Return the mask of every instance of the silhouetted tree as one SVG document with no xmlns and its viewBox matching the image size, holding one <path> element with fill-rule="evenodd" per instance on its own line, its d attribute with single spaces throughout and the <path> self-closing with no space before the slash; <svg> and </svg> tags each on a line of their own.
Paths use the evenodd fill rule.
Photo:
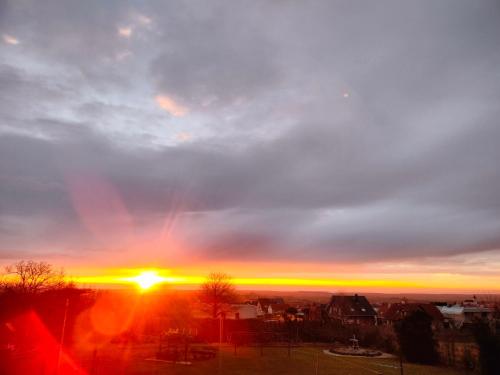
<svg viewBox="0 0 500 375">
<path fill-rule="evenodd" d="M 415 311 L 410 314 L 400 321 L 395 326 L 401 352 L 406 359 L 410 362 L 426 364 L 434 364 L 438 362 L 438 354 L 436 350 L 436 343 L 434 339 L 432 327 L 432 317 L 422 311 Z"/>
<path fill-rule="evenodd" d="M 234 286 L 231 280 L 231 277 L 224 273 L 211 273 L 200 287 L 199 296 L 201 302 L 204 303 L 210 307 L 212 318 L 217 318 L 222 311 L 223 305 L 234 302 L 236 298 L 236 294 Z"/>
<path fill-rule="evenodd" d="M 191 304 L 188 298 L 182 296 L 177 294 L 173 294 L 168 296 L 162 304 L 160 311 L 160 316 L 164 319 L 166 324 L 168 328 L 190 328 L 192 324 L 193 317 Z"/>
<path fill-rule="evenodd" d="M 477 322 L 474 329 L 475 338 L 480 349 L 480 356 L 481 374 L 487 375 L 500 374 L 500 336 L 494 334 L 487 323 L 481 322 Z"/>
<path fill-rule="evenodd" d="M 0 283 L 1 290 L 7 291 L 7 290 L 29 294 L 34 294 L 49 290 L 61 289 L 74 286 L 65 280 L 64 271 L 55 271 L 50 264 L 42 261 L 38 262 L 32 260 L 26 261 L 24 260 L 5 267 L 5 275 L 3 279 Z"/>
</svg>

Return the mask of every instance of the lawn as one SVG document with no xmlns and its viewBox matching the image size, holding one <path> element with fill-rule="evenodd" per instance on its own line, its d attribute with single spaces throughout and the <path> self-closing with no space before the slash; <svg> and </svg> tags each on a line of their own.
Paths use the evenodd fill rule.
<svg viewBox="0 0 500 375">
<path fill-rule="evenodd" d="M 227 346 L 221 348 L 220 356 L 214 359 L 196 362 L 191 365 L 172 364 L 145 360 L 149 358 L 153 358 L 156 347 L 149 345 L 133 346 L 124 346 L 114 345 L 97 352 L 96 358 L 87 357 L 83 362 L 89 373 L 94 375 L 101 374 L 166 374 L 199 375 L 203 374 L 240 375 L 254 374 L 265 375 L 317 374 L 319 375 L 334 374 L 338 375 L 375 374 L 400 375 L 398 359 L 388 359 L 337 357 L 324 354 L 321 348 L 308 347 L 292 348 L 289 358 L 287 348 L 265 348 L 262 357 L 258 348 L 238 348 L 236 356 L 234 352 L 234 348 Z M 411 375 L 456 375 L 464 373 L 448 368 L 416 365 L 404 363 L 404 374 Z"/>
</svg>

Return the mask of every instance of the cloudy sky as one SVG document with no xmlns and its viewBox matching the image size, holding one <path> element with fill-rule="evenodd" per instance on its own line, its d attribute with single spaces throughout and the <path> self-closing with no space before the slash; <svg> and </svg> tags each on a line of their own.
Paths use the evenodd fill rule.
<svg viewBox="0 0 500 375">
<path fill-rule="evenodd" d="M 351 278 L 361 277 L 403 279 L 409 274 L 421 274 L 420 279 L 434 278 L 434 287 L 453 287 L 453 280 L 489 289 L 500 280 L 500 3 L 494 0 L 352 1 L 196 1 L 0 0 L 0 264 L 28 258 L 45 259 L 72 269 L 147 266 L 200 270 L 228 264 L 234 265 L 233 273 L 265 277 L 269 274 L 331 278 L 347 272 Z"/>
</svg>

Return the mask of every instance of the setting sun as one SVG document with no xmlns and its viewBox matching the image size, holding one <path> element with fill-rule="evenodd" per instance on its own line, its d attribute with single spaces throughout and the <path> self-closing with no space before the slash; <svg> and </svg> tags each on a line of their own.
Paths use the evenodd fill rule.
<svg viewBox="0 0 500 375">
<path fill-rule="evenodd" d="M 140 287 L 141 290 L 147 290 L 151 288 L 153 286 L 160 283 L 164 282 L 165 280 L 163 277 L 159 276 L 157 272 L 155 271 L 146 271 L 142 272 L 137 276 L 131 279 Z"/>
</svg>

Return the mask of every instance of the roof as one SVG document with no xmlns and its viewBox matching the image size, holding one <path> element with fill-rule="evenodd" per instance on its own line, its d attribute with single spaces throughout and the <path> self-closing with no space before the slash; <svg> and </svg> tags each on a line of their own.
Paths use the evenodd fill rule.
<svg viewBox="0 0 500 375">
<path fill-rule="evenodd" d="M 335 308 L 340 309 L 340 314 L 343 316 L 364 316 L 371 317 L 377 315 L 375 311 L 365 296 L 361 296 L 357 295 L 352 296 L 336 295 L 332 296 L 329 305 L 330 309 Z"/>
<path fill-rule="evenodd" d="M 453 306 L 444 306 L 438 307 L 440 311 L 443 315 L 459 315 L 463 314 L 464 310 L 464 308 L 463 306 L 455 305 Z"/>
<path fill-rule="evenodd" d="M 283 298 L 281 297 L 275 297 L 273 298 L 259 298 L 258 297 L 257 302 L 263 304 L 261 305 L 278 304 L 283 304 L 284 302 Z"/>
<path fill-rule="evenodd" d="M 491 313 L 495 310 L 494 309 L 486 307 L 480 306 L 466 306 L 455 305 L 451 306 L 446 306 L 440 307 L 440 310 L 442 314 L 447 315 L 459 315 L 465 313 Z"/>
<path fill-rule="evenodd" d="M 390 303 L 383 303 L 378 306 L 373 306 L 375 311 L 377 312 L 379 316 L 384 317 L 385 317 L 386 312 L 388 311 L 391 305 Z"/>
<path fill-rule="evenodd" d="M 263 310 L 267 310 L 270 305 L 277 304 L 284 304 L 284 302 L 283 298 L 279 297 L 275 297 L 273 298 L 258 298 L 257 300 L 257 304 L 260 305 Z"/>
<path fill-rule="evenodd" d="M 257 307 L 255 305 L 243 304 L 233 304 L 229 306 L 230 311 L 236 312 L 242 310 L 249 310 L 256 311 Z"/>
<path fill-rule="evenodd" d="M 495 310 L 494 309 L 486 307 L 480 306 L 464 306 L 464 313 L 491 313 Z"/>
<path fill-rule="evenodd" d="M 385 313 L 385 318 L 392 321 L 399 320 L 403 319 L 407 315 L 416 311 L 421 311 L 425 313 L 434 320 L 442 321 L 444 319 L 443 315 L 439 309 L 435 305 L 428 303 L 396 303 L 391 305 Z"/>
<path fill-rule="evenodd" d="M 285 312 L 286 309 L 290 307 L 288 304 L 271 304 L 270 306 L 272 310 L 273 313 L 284 312 Z"/>
</svg>

